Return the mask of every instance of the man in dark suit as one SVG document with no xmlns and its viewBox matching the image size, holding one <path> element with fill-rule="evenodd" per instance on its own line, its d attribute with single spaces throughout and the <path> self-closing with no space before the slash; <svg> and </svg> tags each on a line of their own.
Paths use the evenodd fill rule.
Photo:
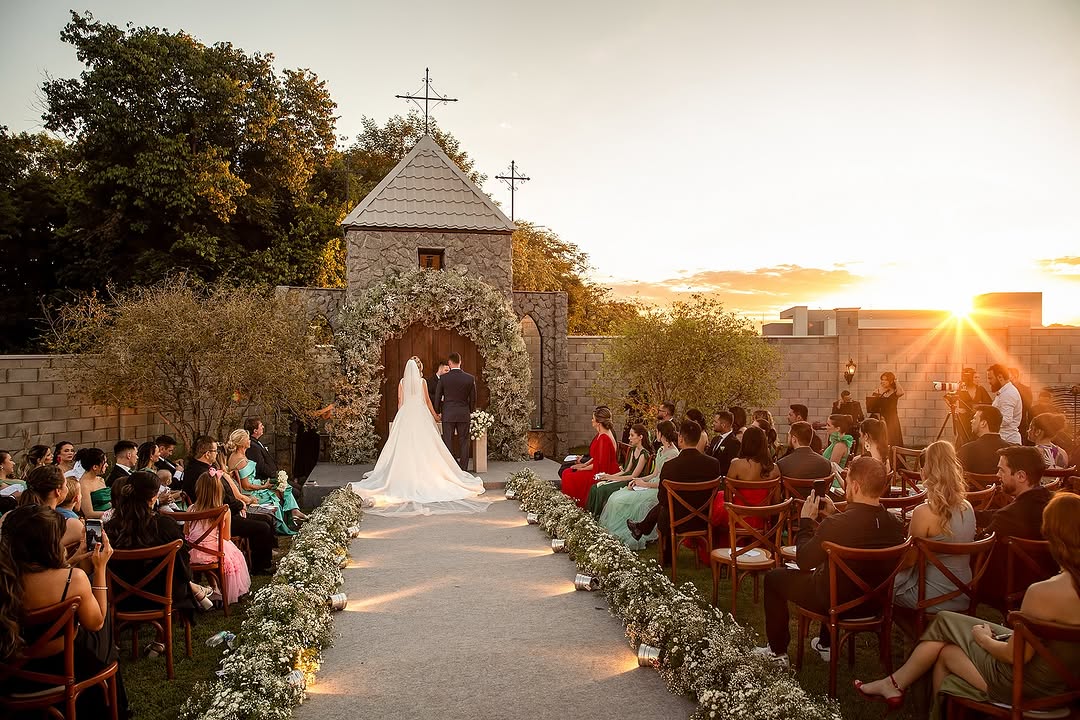
<svg viewBox="0 0 1080 720">
<path fill-rule="evenodd" d="M 803 421 L 797 421 L 791 425 L 788 441 L 789 447 L 789 453 L 776 462 L 782 476 L 798 479 L 817 479 L 831 476 L 833 471 L 831 462 L 819 453 L 812 450 L 810 445 L 812 440 L 816 435 L 811 425 Z"/>
<path fill-rule="evenodd" d="M 1022 437 L 1023 444 L 1028 445 L 1033 445 L 1034 443 L 1029 442 L 1027 434 L 1031 419 L 1033 418 L 1032 409 L 1034 402 L 1033 394 L 1030 386 L 1025 385 L 1020 382 L 1020 372 L 1018 368 L 1010 367 L 1009 370 L 1011 382 L 1020 394 L 1022 407 L 1022 415 L 1019 430 Z"/>
<path fill-rule="evenodd" d="M 694 421 L 685 420 L 680 426 L 678 441 L 681 454 L 664 463 L 660 477 L 658 503 L 640 522 L 627 521 L 627 526 L 636 540 L 649 533 L 658 525 L 661 547 L 661 562 L 665 565 L 670 565 L 676 548 L 667 547 L 667 538 L 670 531 L 670 522 L 668 506 L 669 500 L 665 480 L 683 483 L 708 482 L 721 476 L 719 461 L 696 450 L 701 437 L 701 429 Z M 687 493 L 683 498 L 695 507 L 705 502 L 708 496 L 705 492 Z M 704 529 L 681 526 L 685 529 Z"/>
<path fill-rule="evenodd" d="M 957 454 L 964 471 L 987 475 L 996 473 L 998 469 L 998 450 L 1011 445 L 998 434 L 1003 420 L 999 408 L 987 404 L 976 406 L 971 422 L 971 429 L 975 439 L 961 446 Z"/>
<path fill-rule="evenodd" d="M 442 423 L 444 443 L 457 460 L 461 470 L 468 470 L 471 448 L 469 433 L 471 414 L 475 409 L 476 399 L 475 378 L 461 369 L 460 355 L 455 352 L 448 355 L 449 371 L 439 379 L 436 388 L 436 409 Z M 454 451 L 453 439 L 456 432 L 458 439 L 458 452 Z"/>
<path fill-rule="evenodd" d="M 231 484 L 225 479 L 223 473 L 216 476 L 222 485 L 224 503 L 229 506 L 231 515 L 231 530 L 233 535 L 246 538 L 250 549 L 252 572 L 256 574 L 272 574 L 272 549 L 277 546 L 277 540 L 274 530 L 275 521 L 273 515 L 263 514 L 248 516 L 245 510 L 246 503 L 255 500 L 244 495 L 238 496 L 233 492 Z M 218 445 L 215 439 L 209 436 L 201 436 L 194 441 L 193 456 L 187 461 L 181 484 L 183 490 L 192 501 L 196 498 L 195 490 L 197 481 L 202 474 L 211 470 L 218 454 Z"/>
<path fill-rule="evenodd" d="M 436 394 L 438 382 L 449 370 L 449 364 L 444 360 L 440 360 L 438 364 L 434 375 L 426 379 L 430 399 L 434 408 L 437 402 L 437 398 Z"/>
<path fill-rule="evenodd" d="M 171 436 L 167 435 L 160 435 L 155 440 L 159 450 L 159 459 L 155 465 L 157 470 L 163 470 L 169 473 L 172 480 L 170 484 L 171 489 L 176 490 L 180 490 L 180 480 L 183 476 L 183 466 L 182 461 L 178 460 L 174 461 L 171 456 L 175 450 L 177 444 L 175 439 Z M 181 478 L 176 478 L 178 473 Z"/>
<path fill-rule="evenodd" d="M 246 453 L 248 459 L 256 462 L 255 477 L 260 480 L 276 480 L 278 469 L 275 461 L 268 447 L 260 441 L 265 431 L 265 427 L 259 417 L 250 417 L 244 420 L 244 429 L 249 433 L 251 441 Z"/>
<path fill-rule="evenodd" d="M 798 422 L 808 422 L 808 415 L 809 411 L 806 405 L 800 404 L 793 404 L 789 406 L 789 411 L 787 416 L 790 426 Z M 812 451 L 819 454 L 823 453 L 823 446 L 820 437 L 814 432 L 811 425 L 812 436 L 809 445 Z M 790 446 L 785 454 L 792 452 L 793 448 Z"/>
<path fill-rule="evenodd" d="M 707 455 L 717 460 L 719 464 L 719 476 L 726 476 L 732 460 L 738 456 L 741 446 L 740 442 L 733 431 L 734 416 L 730 411 L 720 411 L 714 414 L 712 427 L 714 434 L 706 451 Z"/>
<path fill-rule="evenodd" d="M 110 488 L 117 479 L 131 475 L 136 468 L 138 452 L 138 446 L 134 442 L 126 440 L 121 440 L 114 445 L 114 464 L 112 469 L 106 479 L 106 486 Z"/>
</svg>

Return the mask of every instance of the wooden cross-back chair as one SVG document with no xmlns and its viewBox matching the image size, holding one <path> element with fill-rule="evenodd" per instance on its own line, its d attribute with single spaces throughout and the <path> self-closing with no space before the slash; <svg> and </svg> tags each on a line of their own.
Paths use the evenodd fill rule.
<svg viewBox="0 0 1080 720">
<path fill-rule="evenodd" d="M 1065 481 L 1072 477 L 1077 476 L 1078 472 L 1075 465 L 1065 468 L 1048 468 L 1043 471 L 1042 485 L 1053 491 L 1057 491 L 1066 485 Z"/>
<path fill-rule="evenodd" d="M 887 510 L 897 515 L 906 525 L 910 522 L 910 518 L 912 511 L 926 500 L 927 494 L 927 490 L 922 490 L 920 493 L 913 495 L 889 498 L 885 497 L 880 498 L 881 505 Z"/>
<path fill-rule="evenodd" d="M 0 697 L 0 707 L 5 717 L 33 710 L 43 710 L 49 716 L 62 720 L 76 720 L 76 701 L 82 692 L 94 686 L 102 686 L 111 719 L 118 720 L 117 680 L 118 664 L 114 661 L 90 677 L 80 680 L 75 678 L 75 659 L 76 614 L 82 598 L 74 597 L 43 608 L 26 613 L 21 620 L 24 627 L 48 627 L 34 642 L 23 648 L 15 657 L 0 663 L 0 675 L 14 686 L 28 686 L 27 691 L 10 693 Z M 62 641 L 62 674 L 42 671 L 33 667 L 33 661 L 53 656 L 56 641 Z M 45 686 L 39 690 L 29 689 L 38 685 Z"/>
<path fill-rule="evenodd" d="M 891 456 L 890 460 L 892 469 L 896 471 L 902 469 L 906 469 L 915 472 L 920 472 L 922 467 L 923 451 L 915 449 L 906 448 L 898 446 L 893 446 L 890 448 Z"/>
<path fill-rule="evenodd" d="M 1006 550 L 1006 587 L 1005 608 L 1010 611 L 1019 609 L 1027 589 L 1033 583 L 1047 579 L 1058 572 L 1058 567 L 1050 553 L 1048 541 L 1028 539 L 1017 537 L 1010 537 L 1005 540 Z"/>
<path fill-rule="evenodd" d="M 718 591 L 721 565 L 728 567 L 731 590 L 731 614 L 736 615 L 738 587 L 744 577 L 751 575 L 754 582 L 754 602 L 758 602 L 760 574 L 780 566 L 781 562 L 780 547 L 793 501 L 787 500 L 780 503 L 762 506 L 745 506 L 727 503 L 729 547 L 714 549 L 710 555 L 710 567 L 712 572 L 713 586 L 712 601 L 714 605 L 718 603 Z"/>
<path fill-rule="evenodd" d="M 224 537 L 225 515 L 230 509 L 225 505 L 203 511 L 174 512 L 170 515 L 177 521 L 184 524 L 186 541 L 189 551 L 198 551 L 204 559 L 200 562 L 191 561 L 190 566 L 192 573 L 203 572 L 210 574 L 218 580 L 218 586 L 223 599 L 222 603 L 224 615 L 229 617 L 228 591 L 228 579 L 224 569 Z M 202 524 L 197 534 L 191 534 L 190 529 Z M 217 530 L 216 538 L 210 536 Z M 205 556 L 212 558 L 207 560 Z"/>
<path fill-rule="evenodd" d="M 962 718 L 966 709 L 972 709 L 984 715 L 1011 720 L 1040 717 L 1051 718 L 1076 718 L 1075 706 L 1080 697 L 1080 669 L 1068 666 L 1048 645 L 1053 642 L 1080 644 L 1080 627 L 1038 620 L 1017 610 L 1008 614 L 1008 623 L 1013 629 L 1012 691 L 1011 703 L 982 702 L 946 693 L 946 709 L 948 718 Z M 1034 657 L 1040 658 L 1063 683 L 1066 689 L 1059 695 L 1024 698 L 1024 674 L 1031 661 L 1025 662 L 1025 656 L 1029 646 L 1034 652 Z"/>
<path fill-rule="evenodd" d="M 677 583 L 677 562 L 679 545 L 682 540 L 694 537 L 704 537 L 708 555 L 711 556 L 713 548 L 710 520 L 712 506 L 722 478 L 718 478 L 709 481 L 696 483 L 684 483 L 665 480 L 662 485 L 668 491 L 669 535 L 668 539 L 671 543 L 672 569 L 672 581 Z M 694 504 L 687 500 L 684 494 L 690 493 L 700 497 L 704 492 L 708 494 L 704 504 Z M 684 514 L 676 518 L 677 510 Z"/>
<path fill-rule="evenodd" d="M 801 669 L 805 642 L 811 621 L 820 621 L 830 634 L 829 696 L 835 698 L 837 693 L 838 657 L 846 642 L 849 650 L 849 665 L 854 666 L 855 638 L 860 633 L 871 632 L 877 635 L 881 662 L 889 675 L 892 671 L 891 632 L 893 613 L 892 595 L 894 579 L 913 544 L 910 538 L 901 545 L 880 549 L 849 548 L 826 541 L 822 545 L 827 557 L 829 581 L 829 610 L 823 613 L 810 610 L 796 604 L 795 608 L 799 621 L 795 669 Z M 892 569 L 875 586 L 863 579 L 863 574 L 850 566 L 854 563 Z M 860 594 L 843 602 L 839 595 L 839 583 L 841 576 L 851 583 Z M 852 618 L 855 610 L 862 614 Z"/>
<path fill-rule="evenodd" d="M 996 539 L 992 532 L 987 538 L 968 543 L 951 543 L 935 541 L 920 537 L 914 539 L 914 545 L 918 553 L 917 562 L 919 576 L 917 605 L 914 609 L 915 617 L 915 638 L 921 636 L 932 616 L 936 616 L 935 607 L 956 598 L 966 597 L 968 605 L 962 612 L 974 616 L 978 603 L 977 593 L 979 584 L 989 565 L 989 561 Z M 953 586 L 955 590 L 933 598 L 926 598 L 926 579 L 929 566 L 936 567 Z M 942 556 L 966 556 L 971 570 L 971 581 L 963 582 L 946 566 Z"/>
<path fill-rule="evenodd" d="M 972 506 L 975 511 L 983 511 L 989 509 L 995 500 L 996 495 L 998 491 L 998 487 L 996 484 L 981 491 L 968 491 L 965 497 Z"/>
<path fill-rule="evenodd" d="M 779 477 L 773 479 L 757 481 L 742 480 L 724 477 L 725 503 L 747 506 L 756 505 L 772 505 L 782 501 L 782 490 Z M 747 495 L 747 491 L 753 492 L 760 491 L 765 493 L 759 501 Z"/>
<path fill-rule="evenodd" d="M 176 555 L 185 541 L 178 539 L 164 545 L 136 550 L 114 550 L 106 573 L 117 636 L 126 628 L 130 628 L 132 635 L 132 657 L 138 657 L 138 628 L 144 624 L 150 624 L 157 630 L 165 647 L 167 678 L 174 679 L 173 642 L 173 578 Z M 114 568 L 124 563 L 157 559 L 158 563 L 137 582 L 130 583 L 115 573 Z M 158 607 L 144 610 L 119 610 L 121 603 L 128 599 L 145 601 Z M 192 657 L 191 634 L 191 623 L 182 613 L 180 618 L 184 625 L 186 656 Z M 164 590 L 161 595 L 145 588 L 162 575 L 164 576 Z"/>
<path fill-rule="evenodd" d="M 890 491 L 895 491 L 896 496 L 905 496 L 909 494 L 916 494 L 923 491 L 922 484 L 922 476 L 921 471 L 911 470 L 904 468 L 894 471 L 893 481 L 898 484 L 890 487 Z"/>
</svg>

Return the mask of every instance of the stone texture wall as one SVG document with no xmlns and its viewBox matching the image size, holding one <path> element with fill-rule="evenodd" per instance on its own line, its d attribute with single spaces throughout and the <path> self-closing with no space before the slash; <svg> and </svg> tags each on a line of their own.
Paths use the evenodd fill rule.
<svg viewBox="0 0 1080 720">
<path fill-rule="evenodd" d="M 612 341 L 611 337 L 591 336 L 572 336 L 567 338 L 569 368 L 567 375 L 569 382 L 568 390 L 570 395 L 567 414 L 565 422 L 567 443 L 566 448 L 589 444 L 594 436 L 590 423 L 593 409 L 601 402 L 592 395 L 593 386 L 599 377 L 605 354 Z M 614 408 L 616 433 L 621 432 L 623 420 L 619 413 L 620 408 Z"/>
<path fill-rule="evenodd" d="M 542 430 L 530 432 L 529 445 L 530 452 L 541 451 L 547 456 L 554 456 L 565 451 L 568 441 L 566 419 L 569 413 L 570 391 L 568 371 L 568 339 L 566 335 L 567 321 L 567 295 L 562 292 L 527 292 L 515 291 L 513 295 L 513 307 L 519 318 L 529 316 L 535 322 L 541 338 L 541 378 Z"/>
<path fill-rule="evenodd" d="M 349 229 L 346 234 L 346 241 L 348 290 L 350 294 L 366 289 L 377 283 L 382 276 L 394 270 L 406 270 L 418 267 L 418 249 L 443 249 L 446 270 L 464 269 L 470 275 L 479 278 L 510 296 L 512 289 L 511 234 L 441 232 L 369 230 Z"/>
<path fill-rule="evenodd" d="M 346 299 L 346 290 L 342 288 L 315 288 L 288 286 L 279 286 L 275 288 L 275 293 L 280 296 L 287 296 L 296 300 L 304 307 L 308 317 L 312 319 L 320 315 L 326 319 L 331 329 L 336 331 L 337 327 L 338 317 Z"/>
</svg>

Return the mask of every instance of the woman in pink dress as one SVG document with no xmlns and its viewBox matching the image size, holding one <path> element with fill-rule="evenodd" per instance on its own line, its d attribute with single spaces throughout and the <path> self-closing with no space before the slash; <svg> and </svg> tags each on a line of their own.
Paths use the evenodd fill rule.
<svg viewBox="0 0 1080 720">
<path fill-rule="evenodd" d="M 231 514 L 227 511 L 224 516 L 222 572 L 227 576 L 227 596 L 223 600 L 231 605 L 250 590 L 250 574 L 243 554 L 231 541 Z M 196 482 L 196 500 L 189 510 L 193 512 L 198 512 L 223 507 L 223 472 L 213 467 L 211 470 L 200 475 Z M 189 542 L 194 542 L 205 532 L 207 521 L 186 523 L 185 534 Z M 214 556 L 193 546 L 190 551 L 191 564 L 196 564 L 215 561 Z M 218 532 L 215 527 L 199 544 L 206 547 L 213 547 L 217 545 Z M 220 594 L 221 588 L 216 588 L 215 597 Z"/>
<path fill-rule="evenodd" d="M 620 472 L 617 456 L 617 445 L 614 437 L 611 410 L 605 407 L 598 407 L 593 414 L 591 423 L 597 434 L 590 445 L 588 462 L 575 464 L 562 473 L 562 492 L 574 498 L 580 507 L 585 507 L 590 488 L 597 482 L 596 473 L 614 474 Z"/>
</svg>

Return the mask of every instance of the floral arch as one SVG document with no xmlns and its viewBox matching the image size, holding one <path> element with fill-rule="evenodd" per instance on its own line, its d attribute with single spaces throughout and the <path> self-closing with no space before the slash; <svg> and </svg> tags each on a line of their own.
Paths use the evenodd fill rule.
<svg viewBox="0 0 1080 720">
<path fill-rule="evenodd" d="M 530 380 L 529 356 L 520 332 L 519 321 L 507 299 L 497 290 L 482 281 L 457 272 L 415 269 L 391 275 L 346 303 L 339 316 L 334 337 L 341 356 L 344 379 L 330 427 L 333 460 L 341 463 L 373 462 L 377 454 L 377 434 L 375 428 L 384 369 L 381 364 L 383 346 L 388 339 L 403 334 L 410 325 L 418 322 L 436 328 L 451 328 L 473 341 L 485 360 L 484 378 L 491 396 L 487 410 L 495 420 L 488 437 L 488 449 L 497 459 L 518 460 L 526 456 L 526 438 L 531 410 L 529 398 Z"/>
</svg>

